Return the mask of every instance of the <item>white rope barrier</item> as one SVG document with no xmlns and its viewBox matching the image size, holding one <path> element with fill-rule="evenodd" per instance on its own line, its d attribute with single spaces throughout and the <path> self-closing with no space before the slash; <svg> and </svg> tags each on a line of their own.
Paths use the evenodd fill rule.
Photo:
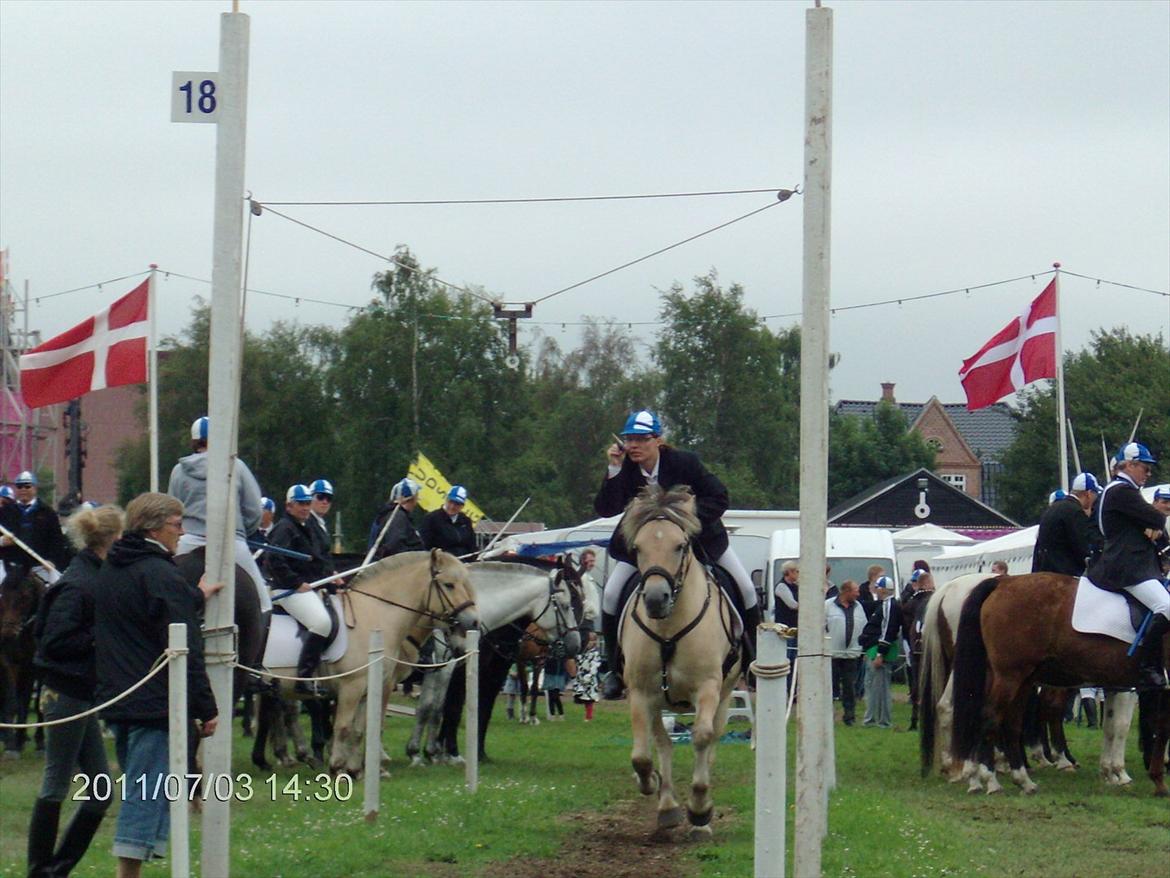
<svg viewBox="0 0 1170 878">
<path fill-rule="evenodd" d="M 128 689 L 102 704 L 93 707 L 83 712 L 59 719 L 34 723 L 0 723 L 0 729 L 29 729 L 44 728 L 73 722 L 97 713 L 119 702 L 140 688 L 160 672 L 175 658 L 180 654 L 167 648 L 156 660 L 156 664 L 148 674 Z"/>
<path fill-rule="evenodd" d="M 324 681 L 339 679 L 367 670 L 371 665 L 377 662 L 388 661 L 418 669 L 430 669 L 441 668 L 458 663 L 467 659 L 474 652 L 468 651 L 461 655 L 440 663 L 414 663 L 403 659 L 382 655 L 357 668 L 344 672 L 332 675 L 303 678 L 294 676 L 280 675 L 266 669 L 258 669 L 249 667 L 233 661 L 232 666 L 256 676 L 292 682 L 301 682 Z"/>
</svg>

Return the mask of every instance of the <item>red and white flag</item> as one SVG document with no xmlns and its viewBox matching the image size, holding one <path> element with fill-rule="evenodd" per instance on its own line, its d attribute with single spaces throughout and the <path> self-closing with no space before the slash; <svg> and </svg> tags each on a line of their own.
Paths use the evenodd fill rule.
<svg viewBox="0 0 1170 878">
<path fill-rule="evenodd" d="M 68 401 L 95 390 L 147 381 L 149 279 L 105 310 L 20 356 L 21 392 L 27 405 L 32 408 Z"/>
<path fill-rule="evenodd" d="M 1055 277 L 1039 296 L 1015 319 L 994 336 L 973 356 L 965 360 L 959 373 L 967 398 L 967 409 L 972 411 L 991 405 L 1037 379 L 1056 377 L 1056 361 L 1057 301 Z"/>
</svg>

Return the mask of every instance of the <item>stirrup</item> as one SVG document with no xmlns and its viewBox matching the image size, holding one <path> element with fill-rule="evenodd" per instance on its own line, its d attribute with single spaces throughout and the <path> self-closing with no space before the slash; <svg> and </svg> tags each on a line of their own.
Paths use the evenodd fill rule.
<svg viewBox="0 0 1170 878">
<path fill-rule="evenodd" d="M 624 694 L 625 685 L 621 675 L 615 671 L 610 671 L 607 676 L 603 686 L 602 696 L 605 701 L 621 700 Z"/>
</svg>

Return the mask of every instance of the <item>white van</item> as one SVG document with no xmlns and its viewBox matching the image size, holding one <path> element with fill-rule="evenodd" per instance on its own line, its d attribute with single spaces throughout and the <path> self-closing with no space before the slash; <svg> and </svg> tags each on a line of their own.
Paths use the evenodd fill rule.
<svg viewBox="0 0 1170 878">
<path fill-rule="evenodd" d="M 865 581 L 868 568 L 876 563 L 882 565 L 888 575 L 901 585 L 892 535 L 887 529 L 866 527 L 827 527 L 826 532 L 826 559 L 831 568 L 829 578 L 836 585 L 850 578 L 859 584 Z M 766 586 L 767 604 L 770 619 L 774 600 L 774 584 L 780 579 L 783 562 L 800 559 L 800 530 L 796 528 L 775 531 L 771 539 Z M 809 572 L 802 570 L 802 576 Z"/>
</svg>

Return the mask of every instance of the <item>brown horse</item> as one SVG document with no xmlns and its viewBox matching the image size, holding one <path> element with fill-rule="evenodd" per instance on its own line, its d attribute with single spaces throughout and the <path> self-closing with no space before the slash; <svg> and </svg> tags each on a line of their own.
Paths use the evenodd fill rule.
<svg viewBox="0 0 1170 878">
<path fill-rule="evenodd" d="M 36 681 L 36 674 L 33 662 L 36 646 L 33 629 L 36 613 L 45 589 L 45 583 L 38 574 L 18 568 L 14 568 L 0 586 L 0 721 L 21 724 L 26 722 L 31 705 Z M 27 730 L 17 728 L 6 735 L 5 754 L 8 758 L 18 757 L 27 739 Z M 37 750 L 43 749 L 44 729 L 36 729 Z"/>
<path fill-rule="evenodd" d="M 993 747 L 998 741 L 1007 756 L 1013 779 L 1028 794 L 1036 789 L 1025 768 L 1021 734 L 1026 699 L 1034 686 L 1077 687 L 1085 684 L 1129 689 L 1138 682 L 1138 660 L 1127 655 L 1127 644 L 1107 636 L 1075 632 L 1071 621 L 1078 580 L 1074 577 L 1045 573 L 987 579 L 972 591 L 961 612 L 954 659 L 954 722 L 952 749 L 958 758 L 978 759 L 986 772 L 994 776 Z M 1170 725 L 1170 698 L 1163 692 L 1142 701 L 1155 715 L 1146 719 L 1150 730 L 1147 753 L 1163 754 Z M 1148 769 L 1157 796 L 1168 796 L 1163 758 L 1150 758 Z"/>
</svg>

